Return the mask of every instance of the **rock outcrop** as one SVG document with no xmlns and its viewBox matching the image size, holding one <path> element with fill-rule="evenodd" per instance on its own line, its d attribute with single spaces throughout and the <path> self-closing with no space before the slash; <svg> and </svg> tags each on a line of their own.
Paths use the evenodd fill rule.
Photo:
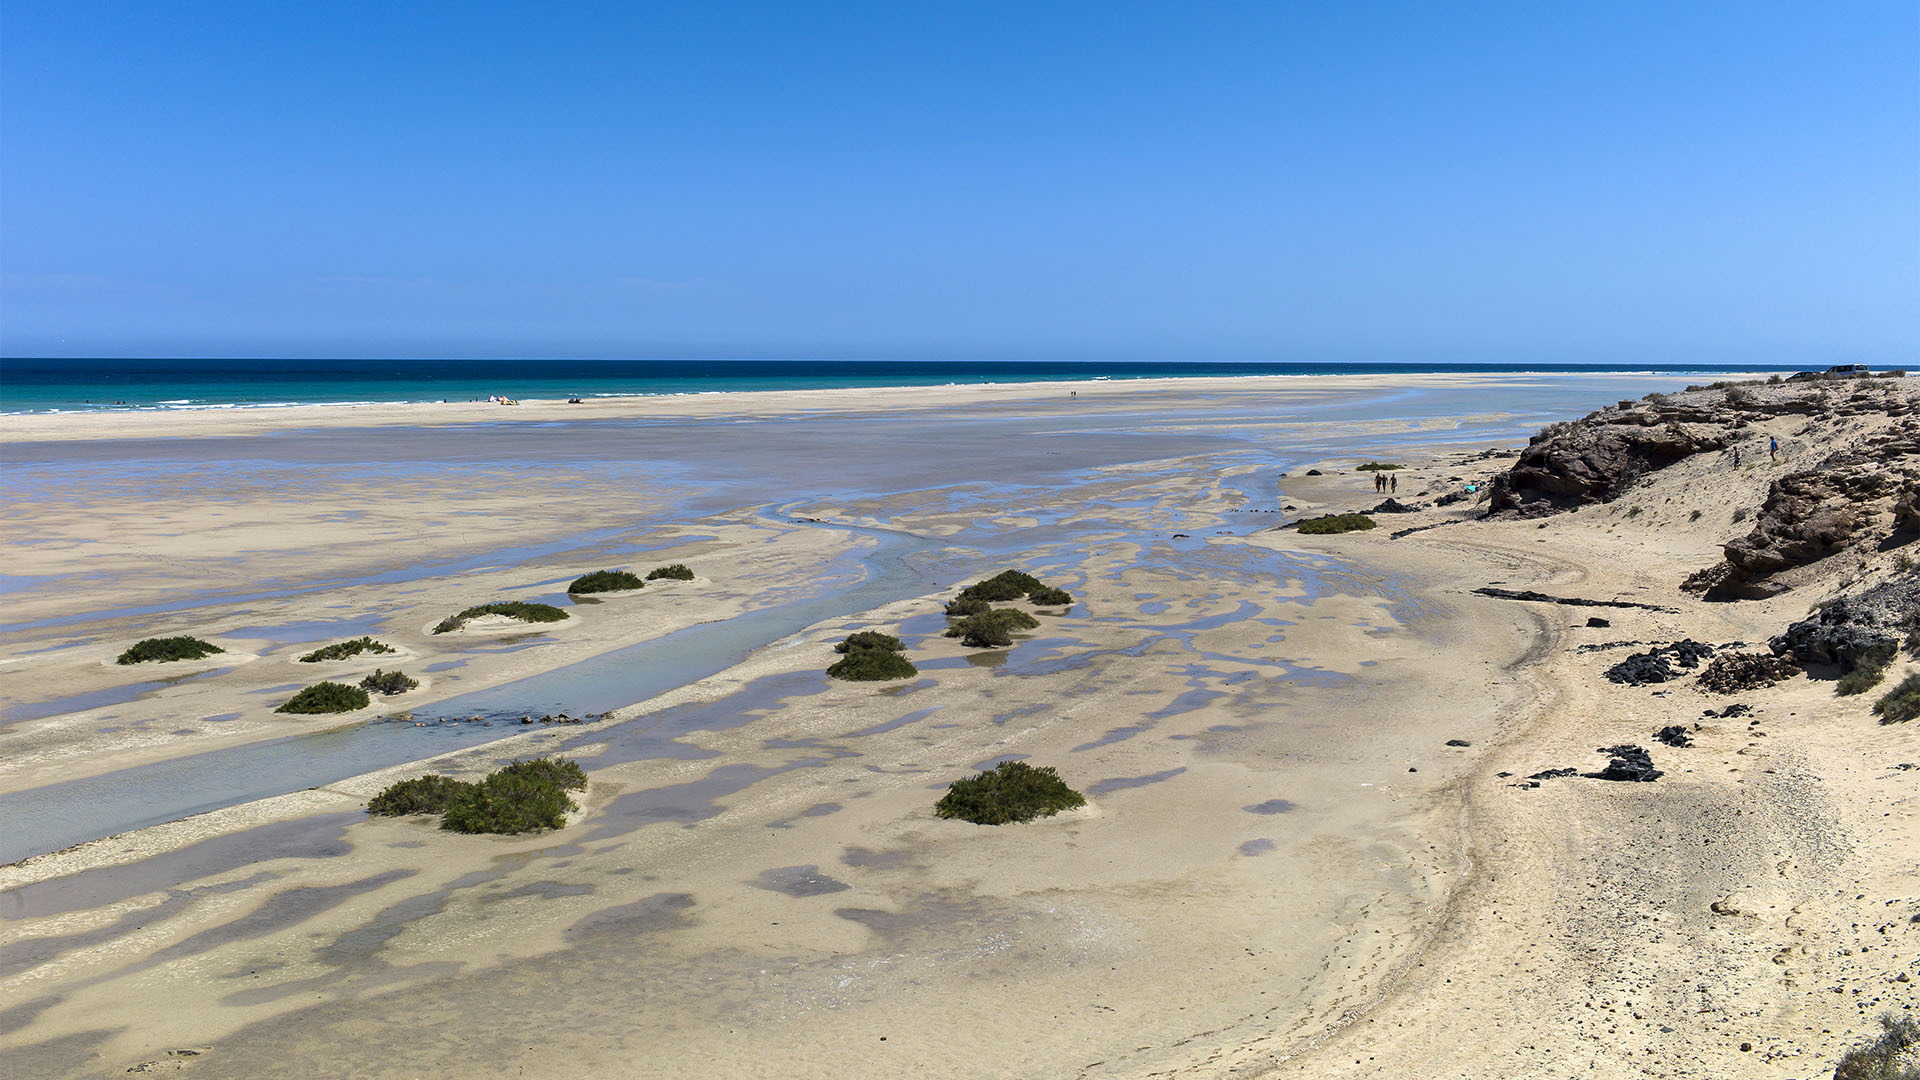
<svg viewBox="0 0 1920 1080">
<path fill-rule="evenodd" d="M 1612 502 L 1645 473 L 1667 467 L 1697 453 L 1725 448 L 1728 440 L 1720 433 L 1664 417 L 1656 407 L 1602 412 L 1561 430 L 1550 428 L 1535 437 L 1513 468 L 1494 477 L 1488 515 L 1540 516 L 1583 505 Z"/>
<path fill-rule="evenodd" d="M 1831 664 L 1850 672 L 1867 654 L 1886 649 L 1889 644 L 1898 645 L 1920 634 L 1920 579 L 1911 577 L 1890 581 L 1852 595 L 1838 597 L 1768 641 L 1773 652 L 1802 664 Z"/>
</svg>

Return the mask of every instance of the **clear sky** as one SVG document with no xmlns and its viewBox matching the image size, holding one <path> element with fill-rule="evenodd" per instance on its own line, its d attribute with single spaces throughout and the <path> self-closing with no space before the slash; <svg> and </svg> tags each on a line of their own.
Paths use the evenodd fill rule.
<svg viewBox="0 0 1920 1080">
<path fill-rule="evenodd" d="M 1175 2 L 512 4 L 4 0 L 0 10 L 0 354 L 17 355 L 501 356 L 1920 363 L 1920 3 L 1890 2 Z"/>
</svg>

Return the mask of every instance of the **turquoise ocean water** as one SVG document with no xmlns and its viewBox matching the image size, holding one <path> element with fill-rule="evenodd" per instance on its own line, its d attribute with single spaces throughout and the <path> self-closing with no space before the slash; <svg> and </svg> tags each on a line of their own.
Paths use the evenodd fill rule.
<svg viewBox="0 0 1920 1080">
<path fill-rule="evenodd" d="M 425 359 L 421 360 L 149 359 L 0 358 L 0 412 L 92 411 L 126 409 L 232 408 L 300 404 L 474 400 L 494 395 L 532 399 L 775 390 L 1291 374 L 1484 372 L 1639 372 L 1711 376 L 1718 372 L 1755 370 L 1753 365 L 1539 364 L 1434 364 L 946 361 Z"/>
</svg>

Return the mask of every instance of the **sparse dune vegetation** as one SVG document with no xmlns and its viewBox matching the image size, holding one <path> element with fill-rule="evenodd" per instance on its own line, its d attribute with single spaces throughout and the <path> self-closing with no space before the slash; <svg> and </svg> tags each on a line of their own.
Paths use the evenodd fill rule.
<svg viewBox="0 0 1920 1080">
<path fill-rule="evenodd" d="M 127 665 L 150 662 L 162 662 L 198 659 L 225 652 L 223 648 L 191 636 L 143 639 L 126 649 L 116 659 L 116 664 Z"/>
<path fill-rule="evenodd" d="M 1312 535 L 1337 534 L 1355 531 L 1362 531 L 1376 528 L 1377 524 L 1372 518 L 1361 514 L 1339 514 L 1322 516 L 1299 522 L 1298 530 L 1301 534 Z"/>
<path fill-rule="evenodd" d="M 274 711 L 281 713 L 296 714 L 323 714 L 349 712 L 368 707 L 372 699 L 366 690 L 336 682 L 324 681 L 304 688 Z"/>
<path fill-rule="evenodd" d="M 459 630 L 474 618 L 490 615 L 497 615 L 525 622 L 545 623 L 563 621 L 570 617 L 566 611 L 554 606 L 540 603 L 517 601 L 501 601 L 473 606 L 443 620 L 433 628 L 432 633 L 440 634 Z"/>
<path fill-rule="evenodd" d="M 310 663 L 350 658 L 364 653 L 389 654 L 398 650 L 369 636 L 361 637 L 331 644 L 299 657 L 299 662 Z"/>
<path fill-rule="evenodd" d="M 572 759 L 543 757 L 514 762 L 473 783 L 433 773 L 395 783 L 377 794 L 368 804 L 368 813 L 378 816 L 403 816 L 442 813 L 441 829 L 465 833 L 519 834 L 563 827 L 566 814 L 579 808 L 567 792 L 586 789 L 586 773 Z"/>
<path fill-rule="evenodd" d="M 919 670 L 900 653 L 905 648 L 899 638 L 893 635 L 875 631 L 859 631 L 835 645 L 835 651 L 845 657 L 827 668 L 829 677 L 851 681 L 883 681 L 913 677 Z"/>
<path fill-rule="evenodd" d="M 646 576 L 646 580 L 680 580 L 689 581 L 694 580 L 696 575 L 690 568 L 683 564 L 676 563 L 656 568 L 650 571 Z"/>
<path fill-rule="evenodd" d="M 995 825 L 1024 822 L 1084 806 L 1085 797 L 1067 785 L 1052 766 L 1031 766 L 1023 761 L 1006 761 L 973 777 L 954 782 L 934 807 L 937 816 L 985 825 Z"/>
<path fill-rule="evenodd" d="M 625 570 L 599 570 L 580 576 L 569 585 L 567 593 L 575 595 L 635 590 L 644 587 L 644 581 L 637 575 Z"/>
</svg>

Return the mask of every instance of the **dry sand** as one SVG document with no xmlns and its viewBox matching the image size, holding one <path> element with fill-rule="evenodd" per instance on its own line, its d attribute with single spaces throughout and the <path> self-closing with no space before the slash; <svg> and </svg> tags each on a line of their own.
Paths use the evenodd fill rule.
<svg viewBox="0 0 1920 1080">
<path fill-rule="evenodd" d="M 139 633 L 205 631 L 235 653 L 193 665 L 221 672 L 133 701 L 13 723 L 0 737 L 0 792 L 257 741 L 300 723 L 268 712 L 313 644 L 238 632 L 364 618 L 411 671 L 463 658 L 399 705 L 426 704 L 709 620 L 736 619 L 818 575 L 842 573 L 870 537 L 795 518 L 883 526 L 935 539 L 916 559 L 945 586 L 1018 564 L 1074 592 L 1076 603 L 1009 650 L 983 654 L 940 636 L 942 588 L 809 626 L 731 667 L 589 726 L 539 729 L 432 763 L 462 776 L 532 752 L 565 751 L 591 771 L 582 810 L 565 830 L 532 837 L 464 837 L 359 813 L 368 795 L 421 767 L 396 767 L 127 834 L 0 869 L 0 1063 L 23 1077 L 179 1070 L 210 1076 L 339 1076 L 1816 1076 L 1912 994 L 1920 894 L 1914 796 L 1920 732 L 1874 725 L 1863 704 L 1806 679 L 1737 698 L 1609 685 L 1599 673 L 1628 650 L 1575 651 L 1617 640 L 1762 640 L 1806 608 L 1804 591 L 1756 604 L 1705 605 L 1677 591 L 1764 490 L 1771 464 L 1727 476 L 1686 465 L 1653 477 L 1642 498 L 1537 522 L 1466 522 L 1472 503 L 1395 519 L 1432 530 L 1304 538 L 1272 522 L 1377 502 L 1357 460 L 1396 457 L 1402 500 L 1484 479 L 1505 462 L 1445 446 L 1476 431 L 1438 418 L 1311 434 L 1304 412 L 1383 392 L 1389 381 L 1190 381 L 1171 387 L 1002 388 L 556 406 L 621 419 L 813 416 L 1018 423 L 1016 455 L 1073 457 L 1068 482 L 981 490 L 925 460 L 922 483 L 695 513 L 697 479 L 656 475 L 644 459 L 494 473 L 463 462 L 394 477 L 289 464 L 236 468 L 237 451 L 142 505 L 109 480 L 9 509 L 33 529 L 12 573 L 100 573 L 120 614 L 12 631 L 2 673 L 16 703 L 125 686 L 110 656 Z M 503 630 L 428 635 L 437 615 L 482 598 L 549 594 L 586 568 L 677 561 L 702 577 L 586 608 L 519 653 L 458 652 Z M 981 828 L 932 816 L 939 788 L 992 760 L 1015 755 L 1059 767 L 1091 805 L 1026 827 Z M 277 437 L 291 429 L 470 423 L 462 405 L 111 418 L 115 435 Z M 1277 447 L 1322 444 L 1324 475 L 1282 480 L 1286 515 L 1235 488 L 1264 455 L 1206 441 L 1216 426 L 1262 424 Z M 922 676 L 882 687 L 825 680 L 833 641 L 864 626 L 901 632 Z M 1656 784 L 1516 780 L 1550 766 L 1600 767 L 1596 746 L 1648 744 L 1668 775 Z M 1205 452 L 1141 457 L 1048 436 L 1091 412 Z M 1487 583 L 1676 609 L 1607 609 L 1611 628 L 1587 628 L 1589 610 L 1478 597 Z M 102 430 L 68 418 L 8 417 L 0 439 L 98 441 Z M 474 564 L 394 585 L 381 570 L 468 555 Z M 69 617 L 58 595 L 8 604 L 15 624 Z M 1652 745 L 1655 727 L 1699 721 L 1692 750 Z M 1757 706 L 1752 719 L 1699 720 L 1733 699 Z M 490 560 L 503 535 L 538 551 Z"/>
</svg>

